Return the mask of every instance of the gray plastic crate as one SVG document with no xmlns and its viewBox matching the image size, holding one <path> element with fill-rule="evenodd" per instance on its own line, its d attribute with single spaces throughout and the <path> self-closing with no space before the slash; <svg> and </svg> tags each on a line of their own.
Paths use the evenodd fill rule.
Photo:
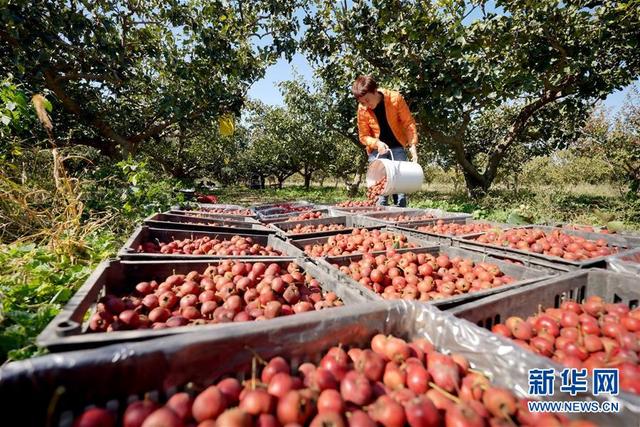
<svg viewBox="0 0 640 427">
<path fill-rule="evenodd" d="M 286 238 L 294 239 L 318 237 L 340 234 L 349 233 L 355 228 L 363 227 L 363 223 L 358 216 L 340 216 L 338 217 L 330 217 L 310 220 L 272 223 L 270 226 L 280 235 Z M 307 233 L 292 233 L 291 230 L 298 224 L 306 225 L 337 224 L 343 225 L 346 227 L 341 230 L 327 231 Z M 380 228 L 384 226 L 379 224 L 369 228 Z"/>
<path fill-rule="evenodd" d="M 485 262 L 496 264 L 504 274 L 512 276 L 517 281 L 511 284 L 489 289 L 483 291 L 463 294 L 428 302 L 442 309 L 447 309 L 467 302 L 512 289 L 535 283 L 550 277 L 553 273 L 533 269 L 511 263 L 476 252 L 448 246 L 434 246 L 436 247 L 420 248 L 408 251 L 417 253 L 446 254 L 452 257 L 459 256 L 466 259 L 472 259 L 474 263 Z M 339 266 L 348 265 L 352 262 L 362 260 L 362 254 L 317 260 L 317 265 L 325 268 L 329 274 L 339 281 L 346 281 L 356 289 L 362 289 L 369 298 L 376 300 L 383 300 L 382 296 L 373 291 L 369 290 L 346 274 L 341 272 L 334 264 Z"/>
<path fill-rule="evenodd" d="M 310 244 L 312 245 L 317 244 L 323 244 L 328 241 L 329 236 L 321 236 L 317 237 L 296 239 L 289 239 L 288 241 L 291 245 L 296 247 L 299 251 L 296 255 L 299 256 L 309 256 L 304 251 L 304 246 Z M 436 243 L 428 241 L 428 240 L 406 235 L 399 229 L 391 227 L 381 227 L 359 227 L 357 228 L 378 229 L 385 232 L 387 232 L 398 234 L 403 234 L 407 236 L 408 242 L 416 244 L 416 247 L 432 247 L 437 245 Z M 333 232 L 331 235 L 344 234 L 350 234 L 351 231 L 340 230 L 342 231 Z M 397 249 L 397 252 L 402 252 L 412 250 L 412 248 L 408 248 L 404 249 Z M 384 253 L 387 251 L 375 251 L 369 253 L 376 254 Z M 334 256 L 324 256 L 322 258 L 330 259 Z"/>
<path fill-rule="evenodd" d="M 386 224 L 394 225 L 409 224 L 421 221 L 436 221 L 439 219 L 449 219 L 462 221 L 473 216 L 469 214 L 449 212 L 439 209 L 410 209 L 410 210 L 391 212 L 385 212 L 363 213 L 363 217 L 376 220 Z M 426 215 L 431 215 L 433 218 L 425 218 L 412 220 L 396 219 L 401 216 L 414 217 L 420 217 Z"/>
<path fill-rule="evenodd" d="M 373 206 L 349 207 L 331 206 L 330 205 L 329 210 L 334 216 L 352 215 L 361 214 L 367 212 L 392 212 L 397 211 L 402 208 L 386 206 L 375 205 Z"/>
<path fill-rule="evenodd" d="M 572 229 L 570 228 L 564 228 L 574 226 L 583 227 L 591 227 L 595 230 L 592 232 L 581 230 L 573 230 L 588 233 L 593 233 L 599 236 L 604 235 L 610 235 L 622 237 L 630 242 L 640 246 L 640 233 L 634 232 L 606 232 L 607 228 L 606 226 L 596 226 L 577 224 L 565 223 L 559 222 L 561 223 L 556 223 L 550 224 L 550 226 L 562 228 L 563 230 Z"/>
<path fill-rule="evenodd" d="M 588 225 L 584 224 L 577 224 L 561 222 L 556 222 L 548 221 L 550 222 L 545 222 L 544 225 L 561 228 L 566 229 L 573 229 L 570 227 L 574 226 L 579 227 L 592 227 L 596 233 L 600 233 L 601 230 L 605 230 L 607 228 L 603 226 Z M 587 232 L 589 231 L 583 230 L 576 230 L 579 231 L 583 231 Z"/>
<path fill-rule="evenodd" d="M 315 208 L 310 210 L 302 212 L 293 212 L 286 214 L 266 215 L 258 214 L 258 218 L 262 223 L 266 224 L 270 224 L 278 222 L 285 222 L 297 216 L 307 213 L 315 213 L 319 212 L 325 217 L 329 217 L 331 216 L 328 209 L 319 209 Z"/>
<path fill-rule="evenodd" d="M 607 258 L 607 268 L 617 272 L 635 275 L 640 277 L 640 247 L 626 252 L 625 253 Z"/>
<path fill-rule="evenodd" d="M 461 247 L 463 249 L 470 250 L 484 254 L 485 256 L 489 256 L 514 264 L 537 270 L 548 272 L 554 274 L 564 273 L 568 271 L 573 271 L 573 269 L 561 264 L 551 263 L 539 263 L 538 259 L 520 256 L 514 253 L 502 253 L 491 250 L 487 250 L 486 248 L 480 248 L 474 249 Z M 460 244 L 454 244 L 453 247 L 460 247 Z"/>
<path fill-rule="evenodd" d="M 266 216 L 272 216 L 285 214 L 289 212 L 285 206 L 292 208 L 299 208 L 305 210 L 297 211 L 298 213 L 310 210 L 316 208 L 316 205 L 310 202 L 301 200 L 302 201 L 286 201 L 261 204 L 251 206 L 251 209 L 259 215 Z"/>
<path fill-rule="evenodd" d="M 484 223 L 489 224 L 498 228 L 505 229 L 512 228 L 513 225 L 508 224 L 477 220 L 473 220 L 470 218 L 444 218 L 433 220 L 398 224 L 397 227 L 405 231 L 409 234 L 416 235 L 440 243 L 455 246 L 458 244 L 458 239 L 477 234 L 478 233 L 472 233 L 461 235 L 442 234 L 418 230 L 419 227 L 435 225 L 437 221 L 443 221 L 446 223 L 457 223 L 461 224 L 480 223 Z"/>
<path fill-rule="evenodd" d="M 228 229 L 227 232 L 210 232 L 194 230 L 166 229 L 147 227 L 149 226 L 142 226 L 137 228 L 118 253 L 119 259 L 145 260 L 165 259 L 179 259 L 188 260 L 237 258 L 237 256 L 173 254 L 149 253 L 137 252 L 138 246 L 145 242 L 153 241 L 168 242 L 187 238 L 194 239 L 206 236 L 223 240 L 228 240 L 237 235 L 244 237 L 251 237 L 255 242 L 264 246 L 270 245 L 276 250 L 280 251 L 283 257 L 299 256 L 299 251 L 294 247 L 274 234 L 258 234 L 242 230 Z"/>
<path fill-rule="evenodd" d="M 269 203 L 255 204 L 251 206 L 251 209 L 257 211 L 269 209 L 276 207 L 280 205 L 288 205 L 293 207 L 297 207 L 314 206 L 314 204 L 308 201 L 304 200 L 291 201 L 289 200 L 283 200 L 281 201 L 276 201 Z"/>
<path fill-rule="evenodd" d="M 526 287 L 512 290 L 452 308 L 449 312 L 462 319 L 469 321 L 487 329 L 491 329 L 493 325 L 505 322 L 508 317 L 515 316 L 526 318 L 537 313 L 540 308 L 558 308 L 564 300 L 582 301 L 589 296 L 596 295 L 611 303 L 623 303 L 632 308 L 638 307 L 640 303 L 640 278 L 635 276 L 597 269 L 585 269 L 563 274 Z M 622 399 L 632 402 L 640 409 L 640 396 L 625 392 L 621 392 Z"/>
<path fill-rule="evenodd" d="M 590 232 L 560 228 L 565 233 L 571 235 L 580 236 L 590 240 L 604 239 L 614 245 L 628 248 L 640 246 L 640 237 L 631 234 L 617 233 L 610 234 L 606 233 Z M 558 227 L 531 225 L 527 228 L 539 228 L 547 232 L 549 232 L 558 229 Z"/>
<path fill-rule="evenodd" d="M 605 267 L 607 257 L 603 256 L 581 261 L 568 260 L 560 257 L 545 255 L 523 250 L 510 248 L 492 244 L 481 243 L 473 240 L 485 233 L 479 233 L 472 235 L 464 236 L 456 239 L 461 247 L 473 250 L 477 250 L 482 247 L 485 252 L 508 256 L 511 254 L 517 254 L 520 259 L 524 259 L 533 264 L 569 271 L 582 268 Z M 637 245 L 620 236 L 594 233 L 590 233 L 563 229 L 562 232 L 569 235 L 580 236 L 592 240 L 604 239 L 610 245 L 618 247 L 621 253 L 628 249 L 635 247 Z M 524 226 L 523 228 L 535 228 L 543 230 L 546 233 L 560 229 L 556 227 L 542 226 Z"/>
<path fill-rule="evenodd" d="M 525 351 L 513 343 L 465 321 L 424 304 L 396 301 L 392 303 L 372 302 L 333 309 L 330 317 L 321 312 L 304 313 L 292 318 L 280 318 L 269 321 L 235 325 L 173 336 L 141 343 L 125 343 L 92 350 L 70 352 L 63 355 L 50 355 L 5 365 L 0 370 L 0 400 L 11 403 L 11 410 L 5 411 L 2 422 L 6 425 L 45 425 L 70 426 L 74 417 L 90 405 L 110 406 L 121 414 L 127 403 L 149 393 L 162 400 L 190 384 L 196 389 L 204 388 L 225 375 L 233 375 L 240 379 L 249 379 L 253 357 L 257 354 L 266 359 L 279 355 L 290 359 L 294 369 L 305 361 L 317 362 L 324 351 L 334 345 L 353 346 L 367 345 L 376 333 L 390 334 L 408 339 L 427 338 L 440 352 L 460 354 L 467 357 L 472 367 L 485 373 L 498 386 L 507 388 L 523 398 L 528 392 L 528 369 L 556 368 L 550 361 Z M 584 414 L 578 415 L 601 425 L 614 427 L 636 425 L 640 411 L 637 405 L 621 402 L 622 411 L 615 414 Z M 571 396 L 558 390 L 552 400 L 576 400 L 621 401 L 612 397 Z"/>
<path fill-rule="evenodd" d="M 208 213 L 215 214 L 232 215 L 239 216 L 255 216 L 255 213 L 251 209 L 244 206 L 232 204 L 217 204 L 195 203 L 197 204 L 181 205 L 175 205 L 170 208 L 173 210 Z M 246 214 L 240 214 L 233 212 L 239 210 L 247 211 Z M 216 210 L 216 212 L 212 212 L 209 210 Z"/>
<path fill-rule="evenodd" d="M 223 209 L 227 210 L 246 209 L 246 207 L 240 205 L 234 204 L 216 204 L 193 202 L 189 202 L 191 203 L 173 205 L 171 209 L 182 210 L 185 208 L 184 210 L 197 210 L 198 208 L 209 209 Z"/>
<path fill-rule="evenodd" d="M 214 218 L 224 218 L 228 220 L 239 221 L 254 222 L 258 222 L 255 214 L 247 215 L 239 215 L 227 213 L 222 214 L 220 213 L 212 213 L 204 211 L 188 210 L 179 210 L 173 209 L 163 213 L 189 216 L 201 218 L 213 217 Z"/>
<path fill-rule="evenodd" d="M 219 264 L 223 260 L 199 261 L 119 261 L 113 260 L 101 263 L 61 311 L 48 325 L 37 338 L 38 345 L 54 352 L 96 347 L 117 343 L 145 340 L 204 329 L 210 331 L 226 325 L 220 324 L 180 327 L 155 330 L 145 329 L 99 333 L 87 333 L 88 323 L 88 313 L 93 314 L 96 302 L 107 293 L 118 295 L 133 293 L 136 284 L 142 281 L 161 280 L 173 274 L 186 274 L 191 271 L 203 272 L 208 266 Z M 282 267 L 294 261 L 305 271 L 319 281 L 323 290 L 332 291 L 347 305 L 367 300 L 360 291 L 335 280 L 324 271 L 302 258 L 268 259 L 246 258 L 236 258 L 241 261 L 252 262 L 279 263 Z"/>
<path fill-rule="evenodd" d="M 503 322 L 510 316 L 519 316 L 525 318 L 538 312 L 539 307 L 546 308 L 558 308 L 564 300 L 572 300 L 580 302 L 592 295 L 597 295 L 609 302 L 614 303 L 623 302 L 633 309 L 640 304 L 640 278 L 624 274 L 598 269 L 584 269 L 562 274 L 527 287 L 513 290 L 481 300 L 458 306 L 450 311 L 455 315 L 489 329 L 495 324 Z"/>
<path fill-rule="evenodd" d="M 155 228 L 195 230 L 217 232 L 227 232 L 231 229 L 236 229 L 242 231 L 249 231 L 256 234 L 267 234 L 272 233 L 272 230 L 258 223 L 243 221 L 228 220 L 225 216 L 219 219 L 212 216 L 204 218 L 194 217 L 183 215 L 158 213 L 147 217 L 143 222 L 144 224 Z"/>
</svg>

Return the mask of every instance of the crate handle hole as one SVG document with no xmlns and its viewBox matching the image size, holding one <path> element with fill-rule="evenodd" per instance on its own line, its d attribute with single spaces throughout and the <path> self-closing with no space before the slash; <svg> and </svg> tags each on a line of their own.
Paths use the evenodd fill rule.
<svg viewBox="0 0 640 427">
<path fill-rule="evenodd" d="M 72 320 L 67 320 L 65 321 L 59 322 L 56 329 L 57 329 L 56 333 L 61 336 L 65 336 L 79 330 L 80 326 L 80 324 Z"/>
<path fill-rule="evenodd" d="M 630 309 L 634 309 L 638 307 L 639 301 L 638 299 L 633 299 L 635 300 L 630 300 L 628 306 L 629 304 Z"/>
<path fill-rule="evenodd" d="M 581 302 L 586 298 L 586 286 L 581 286 L 579 289 L 579 298 L 576 299 L 576 301 Z"/>
<path fill-rule="evenodd" d="M 622 301 L 622 297 L 621 299 L 618 294 L 614 294 L 613 299 L 613 303 L 618 303 Z"/>
</svg>

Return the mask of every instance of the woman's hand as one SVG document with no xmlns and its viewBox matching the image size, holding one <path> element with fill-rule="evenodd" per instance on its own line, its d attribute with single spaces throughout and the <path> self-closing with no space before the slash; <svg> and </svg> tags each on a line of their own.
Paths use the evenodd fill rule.
<svg viewBox="0 0 640 427">
<path fill-rule="evenodd" d="M 388 145 L 385 143 L 379 140 L 378 140 L 376 144 L 376 148 L 380 156 L 386 153 L 389 149 Z"/>
</svg>

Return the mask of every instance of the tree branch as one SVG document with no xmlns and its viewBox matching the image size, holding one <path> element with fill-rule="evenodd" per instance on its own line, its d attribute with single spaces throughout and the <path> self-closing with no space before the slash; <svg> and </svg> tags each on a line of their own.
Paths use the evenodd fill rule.
<svg viewBox="0 0 640 427">
<path fill-rule="evenodd" d="M 484 183 L 484 177 L 478 170 L 468 157 L 462 141 L 463 141 L 463 137 L 470 120 L 470 114 L 468 111 L 463 117 L 462 123 L 453 136 L 447 135 L 442 132 L 425 125 L 424 127 L 426 131 L 436 142 L 445 144 L 451 147 L 457 161 L 464 171 L 467 174 L 476 180 Z"/>
<path fill-rule="evenodd" d="M 59 75 L 56 79 L 57 82 L 61 83 L 73 80 L 77 80 L 84 79 L 88 81 L 109 81 L 115 83 L 121 82 L 120 79 L 109 74 L 97 74 L 91 73 L 74 72 L 70 73 L 66 73 L 63 75 Z"/>
<path fill-rule="evenodd" d="M 562 89 L 567 88 L 576 80 L 577 76 L 573 75 L 565 78 L 562 83 L 555 87 L 554 90 L 543 92 L 541 97 L 523 107 L 513 121 L 505 136 L 496 146 L 490 154 L 486 170 L 484 176 L 487 181 L 491 181 L 496 175 L 499 164 L 504 157 L 508 149 L 515 141 L 526 127 L 527 121 L 538 111 L 547 105 L 567 95 L 567 93 L 563 93 Z"/>
<path fill-rule="evenodd" d="M 111 141 L 121 145 L 127 151 L 131 149 L 131 143 L 112 129 L 109 125 L 92 112 L 81 108 L 66 92 L 57 80 L 57 75 L 50 69 L 44 70 L 45 81 L 48 88 L 53 91 L 66 110 L 75 115 L 95 129 L 100 135 Z"/>
<path fill-rule="evenodd" d="M 0 28 L 0 39 L 1 39 L 5 40 L 8 44 L 15 48 L 19 48 L 21 46 L 20 45 L 19 41 L 12 36 L 7 32 L 4 30 Z"/>
<path fill-rule="evenodd" d="M 73 139 L 64 144 L 64 146 L 76 146 L 81 145 L 91 147 L 97 149 L 101 153 L 106 156 L 110 158 L 117 158 L 118 152 L 114 144 L 106 144 L 103 138 L 96 137 L 96 138 Z"/>
<path fill-rule="evenodd" d="M 174 117 L 174 118 L 152 125 L 142 132 L 136 135 L 132 136 L 128 138 L 131 144 L 136 144 L 147 139 L 158 135 L 168 127 L 178 122 L 183 117 Z M 186 117 L 189 121 L 201 116 L 205 109 L 204 107 L 194 111 Z"/>
</svg>

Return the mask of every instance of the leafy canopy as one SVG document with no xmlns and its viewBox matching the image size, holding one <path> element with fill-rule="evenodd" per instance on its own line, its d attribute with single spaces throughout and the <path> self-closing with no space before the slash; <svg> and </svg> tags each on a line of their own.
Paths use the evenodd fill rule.
<svg viewBox="0 0 640 427">
<path fill-rule="evenodd" d="M 117 146 L 126 151 L 135 151 L 140 142 L 161 134 L 171 126 L 209 123 L 222 112 L 239 113 L 248 86 L 263 76 L 265 68 L 282 54 L 289 56 L 293 53 L 298 22 L 292 16 L 298 2 L 279 0 L 234 1 L 210 0 L 138 0 L 127 2 L 111 0 L 30 1 L 18 0 L 4 5 L 0 10 L 0 70 L 10 70 L 30 93 L 50 91 L 62 108 L 53 108 L 58 135 L 70 135 L 70 144 L 85 144 L 95 146 L 110 154 L 117 152 Z"/>
<path fill-rule="evenodd" d="M 535 118 L 553 104 L 559 113 L 566 113 L 577 119 L 588 110 L 585 106 L 634 80 L 640 73 L 640 9 L 635 1 L 583 1 L 523 0 L 490 2 L 481 0 L 462 1 L 355 0 L 351 3 L 316 0 L 317 12 L 309 12 L 305 20 L 308 27 L 303 46 L 319 68 L 318 74 L 333 91 L 348 94 L 349 85 L 358 74 L 372 73 L 383 85 L 400 90 L 409 102 L 419 124 L 423 138 L 445 148 L 461 167 L 470 190 L 481 192 L 489 188 L 503 160 L 512 146 L 523 143 L 522 135 Z M 504 129 L 475 147 L 469 147 L 471 130 L 487 111 L 516 107 Z M 480 151 L 488 159 L 484 162 L 477 162 Z"/>
</svg>

